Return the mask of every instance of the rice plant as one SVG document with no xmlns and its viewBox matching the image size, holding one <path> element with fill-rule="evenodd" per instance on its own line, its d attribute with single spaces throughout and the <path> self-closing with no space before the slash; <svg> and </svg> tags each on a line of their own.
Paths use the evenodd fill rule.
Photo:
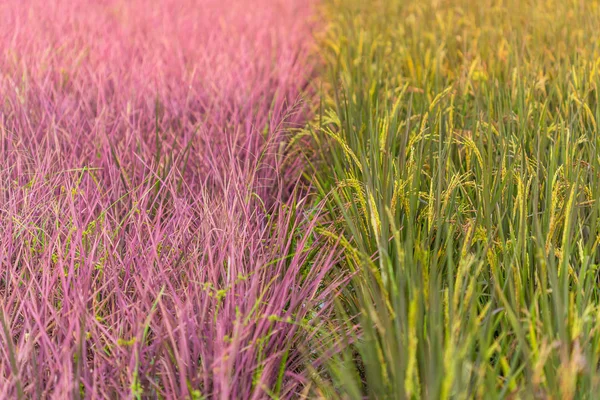
<svg viewBox="0 0 600 400">
<path fill-rule="evenodd" d="M 458 1 L 329 1 L 324 5 L 324 15 L 332 21 L 321 42 L 326 71 L 321 112 L 309 128 L 323 154 L 315 172 L 323 198 L 328 203 L 329 217 L 344 248 L 344 266 L 356 275 L 340 301 L 338 314 L 348 327 L 338 340 L 349 344 L 348 350 L 331 359 L 327 374 L 333 379 L 320 381 L 331 397 L 350 398 L 595 398 L 598 391 L 599 339 L 598 241 L 600 192 L 597 123 L 600 112 L 597 88 L 600 15 L 597 1 Z"/>
<path fill-rule="evenodd" d="M 313 108 L 315 93 L 309 86 L 316 60 L 309 53 L 314 26 L 311 2 L 259 0 L 250 11 L 244 1 L 144 1 L 3 1 L 0 7 L 0 323 L 0 398 L 189 398 L 288 398 L 298 396 L 310 387 L 305 365 L 318 362 L 305 345 L 331 311 L 332 293 L 344 278 L 327 276 L 339 258 L 336 249 L 314 229 L 321 213 L 319 204 L 309 198 L 308 183 L 301 178 L 305 163 L 299 155 L 305 139 L 294 137 Z"/>
<path fill-rule="evenodd" d="M 595 398 L 600 388 L 600 211 L 599 102 L 600 12 L 599 1 L 561 0 L 198 0 L 7 0 L 0 3 L 0 398 L 272 399 L 290 398 L 394 399 L 499 398 Z"/>
</svg>

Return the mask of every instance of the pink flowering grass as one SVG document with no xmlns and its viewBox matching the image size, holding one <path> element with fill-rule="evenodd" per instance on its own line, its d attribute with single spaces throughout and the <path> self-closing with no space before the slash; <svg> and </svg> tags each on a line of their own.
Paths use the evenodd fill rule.
<svg viewBox="0 0 600 400">
<path fill-rule="evenodd" d="M 293 134 L 308 119 L 314 97 L 308 89 L 314 66 L 309 53 L 312 34 L 312 4 L 303 0 L 176 0 L 93 1 L 89 0 L 8 0 L 0 4 L 0 398 L 238 398 L 295 397 L 309 390 L 307 369 L 316 357 L 305 348 L 319 329 L 316 321 L 331 311 L 331 294 L 341 282 L 328 276 L 337 258 L 336 250 L 315 232 L 320 208 L 307 196 L 303 181 L 302 141 Z"/>
</svg>

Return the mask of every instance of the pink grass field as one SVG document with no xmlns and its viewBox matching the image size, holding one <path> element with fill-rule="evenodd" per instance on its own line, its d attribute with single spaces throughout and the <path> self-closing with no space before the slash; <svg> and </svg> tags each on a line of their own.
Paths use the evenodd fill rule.
<svg viewBox="0 0 600 400">
<path fill-rule="evenodd" d="M 329 296 L 339 282 L 329 282 L 328 273 L 337 259 L 336 251 L 315 233 L 319 207 L 306 198 L 302 177 L 305 165 L 294 129 L 303 126 L 316 102 L 310 83 L 315 67 L 310 52 L 315 25 L 313 4 L 306 0 L 104 0 L 10 0 L 0 2 L 0 398 L 221 398 L 296 397 L 309 390 L 308 364 L 317 367 L 317 357 L 307 350 L 312 336 L 318 335 L 318 318 L 331 310 Z"/>
</svg>

